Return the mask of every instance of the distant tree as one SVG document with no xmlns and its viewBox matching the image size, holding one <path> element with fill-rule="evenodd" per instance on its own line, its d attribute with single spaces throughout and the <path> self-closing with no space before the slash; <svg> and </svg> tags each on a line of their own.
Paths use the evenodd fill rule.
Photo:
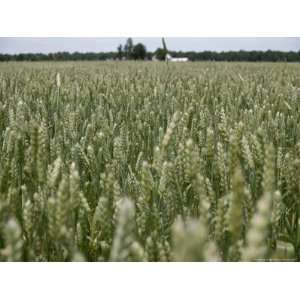
<svg viewBox="0 0 300 300">
<path fill-rule="evenodd" d="M 159 60 L 165 60 L 167 52 L 166 53 L 165 49 L 161 48 L 158 48 L 155 52 L 155 57 Z"/>
<path fill-rule="evenodd" d="M 123 49 L 121 44 L 120 44 L 117 49 L 117 58 L 121 60 L 123 56 Z"/>
<path fill-rule="evenodd" d="M 151 52 L 147 52 L 146 55 L 146 60 L 151 60 L 154 54 Z"/>
<path fill-rule="evenodd" d="M 132 38 L 128 38 L 124 47 L 124 51 L 127 59 L 131 59 L 134 57 L 132 56 L 133 50 L 133 42 Z"/>
<path fill-rule="evenodd" d="M 144 60 L 146 57 L 147 52 L 146 47 L 141 43 L 136 44 L 133 48 L 133 52 L 132 53 L 133 59 L 138 60 Z"/>
</svg>

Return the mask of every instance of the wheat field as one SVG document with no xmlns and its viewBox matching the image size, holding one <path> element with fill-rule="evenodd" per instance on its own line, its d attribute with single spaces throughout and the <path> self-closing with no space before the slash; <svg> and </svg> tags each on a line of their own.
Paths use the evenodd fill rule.
<svg viewBox="0 0 300 300">
<path fill-rule="evenodd" d="M 280 63 L 217 63 L 89 62 L 61 63 L 0 63 L 0 261 L 299 261 L 300 255 L 300 65 Z"/>
</svg>

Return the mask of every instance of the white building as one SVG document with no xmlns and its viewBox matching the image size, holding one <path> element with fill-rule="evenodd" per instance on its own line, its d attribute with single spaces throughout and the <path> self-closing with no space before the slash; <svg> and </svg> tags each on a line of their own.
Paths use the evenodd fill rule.
<svg viewBox="0 0 300 300">
<path fill-rule="evenodd" d="M 165 61 L 176 62 L 187 62 L 190 60 L 186 57 L 173 57 L 169 54 L 167 54 L 165 60 Z M 158 61 L 157 57 L 155 55 L 152 57 L 152 61 Z"/>
<path fill-rule="evenodd" d="M 188 58 L 186 57 L 172 57 L 168 52 L 166 55 L 166 61 L 175 62 L 187 62 L 188 60 Z"/>
</svg>

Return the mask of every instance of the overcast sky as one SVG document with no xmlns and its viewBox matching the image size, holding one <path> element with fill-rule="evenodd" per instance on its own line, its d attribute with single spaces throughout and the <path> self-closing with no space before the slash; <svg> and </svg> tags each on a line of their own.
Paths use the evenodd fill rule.
<svg viewBox="0 0 300 300">
<path fill-rule="evenodd" d="M 16 54 L 17 53 L 46 53 L 62 51 L 75 52 L 100 52 L 115 51 L 118 45 L 125 43 L 126 38 L 0 38 L 0 53 Z M 218 51 L 241 50 L 265 50 L 300 51 L 300 37 L 296 38 L 166 38 L 167 47 L 169 50 L 196 51 L 202 51 L 207 50 Z M 161 38 L 133 38 L 134 43 L 143 42 L 149 51 L 153 51 L 161 46 Z"/>
</svg>

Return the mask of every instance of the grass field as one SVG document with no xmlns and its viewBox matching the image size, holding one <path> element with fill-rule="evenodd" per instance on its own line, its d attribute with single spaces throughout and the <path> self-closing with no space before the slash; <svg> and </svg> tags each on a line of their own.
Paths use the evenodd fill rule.
<svg viewBox="0 0 300 300">
<path fill-rule="evenodd" d="M 270 63 L 186 63 L 79 62 L 75 63 L 0 63 L 0 261 L 229 261 L 300 260 L 300 64 Z"/>
</svg>

